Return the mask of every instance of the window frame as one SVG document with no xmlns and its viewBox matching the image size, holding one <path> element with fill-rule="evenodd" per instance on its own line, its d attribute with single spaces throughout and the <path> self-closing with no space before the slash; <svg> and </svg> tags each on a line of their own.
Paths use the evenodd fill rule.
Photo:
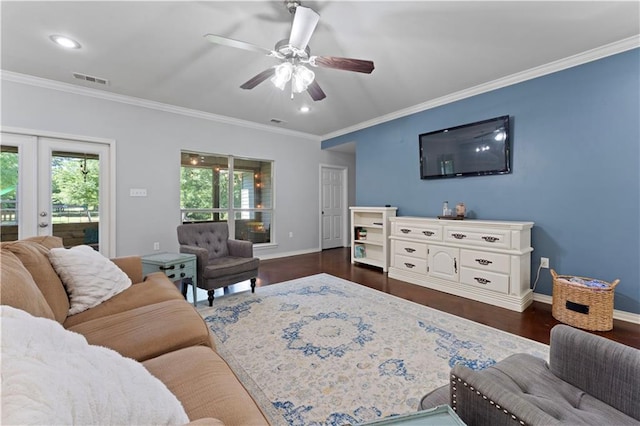
<svg viewBox="0 0 640 426">
<path fill-rule="evenodd" d="M 180 173 L 180 223 L 194 223 L 212 221 L 226 221 L 229 227 L 230 238 L 236 239 L 236 221 L 240 219 L 243 214 L 248 213 L 249 219 L 259 213 L 270 215 L 268 242 L 252 242 L 256 245 L 262 246 L 275 245 L 275 217 L 276 213 L 275 202 L 275 161 L 270 159 L 260 159 L 241 156 L 198 152 L 181 150 Z M 182 178 L 183 168 L 203 168 L 184 159 L 195 157 L 202 158 L 210 157 L 215 158 L 227 158 L 227 168 L 221 170 L 226 170 L 229 177 L 227 187 L 227 207 L 197 208 L 182 208 L 182 195 L 183 191 Z M 270 164 L 270 202 L 269 207 L 236 207 L 234 201 L 234 191 L 235 179 L 231 177 L 237 173 L 252 171 L 242 167 L 237 170 L 235 166 L 237 160 L 258 162 Z M 190 213 L 211 213 L 211 220 L 187 220 L 186 215 Z M 264 183 L 261 190 L 264 191 Z M 223 204 L 221 199 L 219 204 Z M 240 191 L 244 190 L 241 186 Z M 214 218 L 219 215 L 218 219 Z M 219 218 L 226 217 L 226 219 Z"/>
</svg>

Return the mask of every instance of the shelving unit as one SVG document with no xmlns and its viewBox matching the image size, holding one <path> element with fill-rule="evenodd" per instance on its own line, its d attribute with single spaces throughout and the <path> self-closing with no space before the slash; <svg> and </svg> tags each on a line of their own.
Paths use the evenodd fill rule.
<svg viewBox="0 0 640 426">
<path fill-rule="evenodd" d="M 389 234 L 389 218 L 396 216 L 397 207 L 350 207 L 351 215 L 351 263 L 361 263 L 382 268 L 383 272 L 387 272 L 389 263 L 389 244 L 388 240 Z"/>
</svg>

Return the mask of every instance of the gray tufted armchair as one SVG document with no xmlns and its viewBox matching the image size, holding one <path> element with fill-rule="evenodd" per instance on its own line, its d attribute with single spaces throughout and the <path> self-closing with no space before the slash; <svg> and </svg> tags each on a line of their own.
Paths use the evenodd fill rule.
<svg viewBox="0 0 640 426">
<path fill-rule="evenodd" d="M 215 289 L 225 287 L 229 285 L 250 279 L 252 292 L 254 292 L 259 266 L 259 259 L 253 256 L 253 242 L 229 239 L 228 223 L 224 222 L 205 222 L 179 225 L 177 229 L 178 240 L 180 245 L 180 252 L 193 254 L 197 255 L 197 287 L 207 290 L 208 294 L 209 307 L 213 302 Z"/>
</svg>

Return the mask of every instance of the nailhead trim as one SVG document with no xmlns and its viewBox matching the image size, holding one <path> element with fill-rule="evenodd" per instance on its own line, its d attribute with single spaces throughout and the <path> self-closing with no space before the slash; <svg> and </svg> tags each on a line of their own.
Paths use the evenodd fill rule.
<svg viewBox="0 0 640 426">
<path fill-rule="evenodd" d="M 508 415 L 510 415 L 512 419 L 518 421 L 522 426 L 526 426 L 526 423 L 515 415 L 497 404 L 472 386 L 470 386 L 467 382 L 463 382 L 462 379 L 451 373 L 451 393 L 452 409 L 457 412 L 457 387 L 460 383 L 466 388 L 477 394 L 475 395 L 481 396 L 497 409 Z"/>
</svg>

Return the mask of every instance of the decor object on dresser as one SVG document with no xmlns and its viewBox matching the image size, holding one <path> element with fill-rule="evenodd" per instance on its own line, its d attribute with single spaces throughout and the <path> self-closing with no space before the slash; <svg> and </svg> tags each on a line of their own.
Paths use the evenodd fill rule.
<svg viewBox="0 0 640 426">
<path fill-rule="evenodd" d="M 156 253 L 143 256 L 141 259 L 143 267 L 143 275 L 146 276 L 151 273 L 160 272 L 164 273 L 173 282 L 179 282 L 181 291 L 184 297 L 186 297 L 187 289 L 188 284 L 192 286 L 193 305 L 196 306 L 197 302 L 197 289 L 196 285 L 197 279 L 197 267 L 196 256 L 192 254 L 180 253 Z"/>
<path fill-rule="evenodd" d="M 247 291 L 219 298 L 211 308 L 200 304 L 198 309 L 215 336 L 217 348 L 274 425 L 335 425 L 356 424 L 384 417 L 414 412 L 426 390 L 439 387 L 448 383 L 448 373 L 454 364 L 461 363 L 475 369 L 484 368 L 514 353 L 525 352 L 544 359 L 548 358 L 548 346 L 440 311 L 355 283 L 326 274 L 320 274 L 258 288 L 254 295 Z"/>
<path fill-rule="evenodd" d="M 421 402 L 419 409 L 427 409 L 443 404 L 451 404 L 460 418 L 469 425 L 639 425 L 640 419 L 640 351 L 605 338 L 564 325 L 557 325 L 551 331 L 549 362 L 526 354 L 514 354 L 484 370 L 474 372 L 462 365 L 453 366 L 450 375 L 450 383 L 427 394 Z"/>
<path fill-rule="evenodd" d="M 451 221 L 418 217 L 391 217 L 391 264 L 389 270 L 389 277 L 521 312 L 533 302 L 533 294 L 530 288 L 531 234 L 532 222 L 466 220 L 462 221 Z"/>
<path fill-rule="evenodd" d="M 396 216 L 397 207 L 350 207 L 351 215 L 351 263 L 362 263 L 382 268 L 383 272 L 387 272 L 389 263 L 389 245 L 388 241 L 389 231 L 389 218 Z"/>
<path fill-rule="evenodd" d="M 197 258 L 197 287 L 207 290 L 209 306 L 213 303 L 215 289 L 221 288 L 250 279 L 252 292 L 255 290 L 256 280 L 258 275 L 259 259 L 253 256 L 253 242 L 247 241 L 230 239 L 227 222 L 203 222 L 178 225 L 177 230 L 178 239 L 181 253 L 195 254 Z"/>
</svg>

